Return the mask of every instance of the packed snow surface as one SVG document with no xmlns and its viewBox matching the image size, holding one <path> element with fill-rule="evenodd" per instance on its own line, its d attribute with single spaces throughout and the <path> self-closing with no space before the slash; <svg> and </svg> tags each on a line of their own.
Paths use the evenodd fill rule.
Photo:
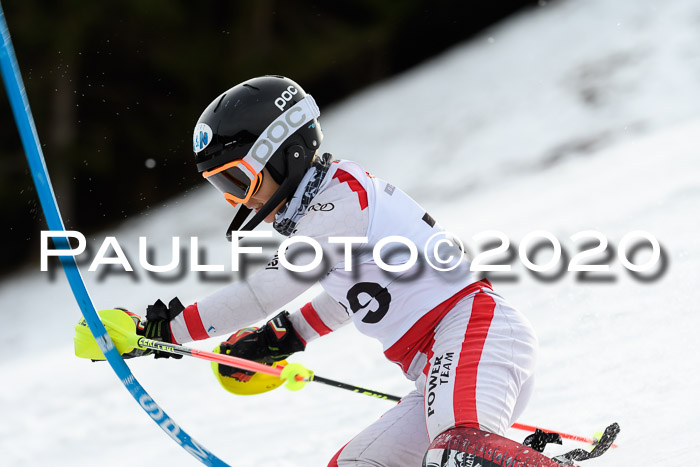
<svg viewBox="0 0 700 467">
<path fill-rule="evenodd" d="M 323 112 L 324 148 L 340 158 L 352 159 L 411 194 L 435 219 L 474 248 L 476 234 L 489 230 L 503 231 L 516 251 L 521 239 L 536 229 L 551 232 L 561 243 L 566 263 L 588 239 L 572 241 L 575 233 L 594 229 L 609 239 L 608 252 L 590 258 L 611 266 L 610 271 L 582 277 L 567 271 L 546 281 L 527 270 L 516 254 L 509 277 L 493 275 L 496 290 L 531 319 L 540 341 L 537 389 L 520 422 L 588 436 L 616 420 L 622 426 L 617 448 L 586 466 L 681 465 L 700 452 L 699 359 L 694 337 L 700 327 L 699 217 L 700 191 L 700 4 L 694 0 L 654 1 L 568 0 L 528 11 L 412 70 L 366 90 Z M 154 424 L 117 380 L 108 365 L 74 358 L 72 335 L 80 313 L 60 270 L 42 274 L 35 263 L 0 284 L 0 344 L 0 466 L 193 465 L 197 463 Z M 154 398 L 193 438 L 234 466 L 323 466 L 349 439 L 391 407 L 391 403 L 312 383 L 296 394 L 280 389 L 260 396 L 233 396 L 220 388 L 207 364 L 196 359 L 160 360 L 129 360 L 130 369 Z M 147 236 L 161 259 L 170 256 L 170 238 L 198 236 L 210 263 L 228 264 L 230 246 L 222 236 L 232 210 L 210 186 L 204 186 L 91 239 L 97 248 L 106 235 L 115 235 L 138 271 L 128 274 L 87 273 L 87 263 L 81 268 L 97 309 L 123 306 L 142 313 L 148 303 L 177 295 L 188 304 L 234 280 L 233 273 L 218 274 L 219 280 L 202 281 L 196 272 L 172 282 L 154 281 L 138 265 L 138 236 Z M 348 326 L 312 344 L 295 358 L 322 376 L 402 395 L 413 388 L 397 368 L 383 358 L 379 345 Z M 617 250 L 625 234 L 642 230 L 659 240 L 662 252 L 659 267 L 636 276 L 623 266 Z M 628 255 L 637 265 L 652 257 L 648 247 Z M 552 254 L 546 247 L 532 259 L 542 265 Z M 212 349 L 217 340 L 193 343 L 194 347 Z M 526 433 L 512 429 L 507 435 L 521 442 Z M 305 303 L 318 289 L 313 289 L 289 308 Z M 569 443 L 548 450 L 553 455 L 577 444 Z"/>
</svg>

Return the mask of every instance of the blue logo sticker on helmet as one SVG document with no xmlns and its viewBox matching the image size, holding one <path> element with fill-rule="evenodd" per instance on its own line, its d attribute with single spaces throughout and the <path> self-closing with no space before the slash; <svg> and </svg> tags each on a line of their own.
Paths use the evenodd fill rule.
<svg viewBox="0 0 700 467">
<path fill-rule="evenodd" d="M 193 149 L 196 155 L 198 153 L 208 146 L 211 142 L 213 133 L 210 127 L 205 123 L 198 123 L 195 127 L 193 137 Z"/>
</svg>

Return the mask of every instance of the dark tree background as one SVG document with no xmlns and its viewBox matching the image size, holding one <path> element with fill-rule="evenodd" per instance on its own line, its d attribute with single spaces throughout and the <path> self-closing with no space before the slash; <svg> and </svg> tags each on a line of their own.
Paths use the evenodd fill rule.
<svg viewBox="0 0 700 467">
<path fill-rule="evenodd" d="M 265 74 L 287 75 L 311 91 L 322 108 L 369 84 L 406 69 L 471 36 L 520 8 L 537 6 L 537 1 L 515 0 L 471 1 L 425 0 L 292 1 L 274 0 L 238 1 L 132 0 L 100 1 L 3 0 L 3 6 L 54 187 L 67 227 L 86 233 L 115 224 L 134 213 L 150 208 L 200 182 L 191 155 L 191 130 L 204 107 L 222 91 L 250 77 Z M 4 90 L 0 95 L 0 199 L 2 210 L 3 273 L 12 273 L 13 267 L 38 255 L 38 232 L 46 228 Z"/>
</svg>

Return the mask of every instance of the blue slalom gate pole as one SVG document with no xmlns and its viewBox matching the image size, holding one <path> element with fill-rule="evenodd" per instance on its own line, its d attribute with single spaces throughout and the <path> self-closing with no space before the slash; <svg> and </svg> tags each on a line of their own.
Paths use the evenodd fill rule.
<svg viewBox="0 0 700 467">
<path fill-rule="evenodd" d="M 185 450 L 205 465 L 220 467 L 229 467 L 226 463 L 215 456 L 189 436 L 153 399 L 135 378 L 117 350 L 99 318 L 73 256 L 60 256 L 60 260 L 74 296 L 89 328 L 110 365 L 122 383 L 148 415 L 158 424 L 163 431 Z M 4 83 L 44 215 L 50 231 L 65 231 L 63 222 L 50 180 L 29 104 L 15 55 L 1 3 L 0 6 L 0 31 L 2 35 L 2 42 L 0 48 L 0 66 Z M 57 249 L 71 249 L 66 237 L 53 237 Z"/>
</svg>

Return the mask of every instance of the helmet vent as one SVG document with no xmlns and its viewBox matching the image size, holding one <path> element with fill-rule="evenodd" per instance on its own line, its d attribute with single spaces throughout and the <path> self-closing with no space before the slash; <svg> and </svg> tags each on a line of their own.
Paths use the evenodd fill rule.
<svg viewBox="0 0 700 467">
<path fill-rule="evenodd" d="M 215 113 L 219 108 L 221 104 L 226 96 L 226 93 L 224 93 L 219 100 L 219 101 L 213 111 Z"/>
</svg>

